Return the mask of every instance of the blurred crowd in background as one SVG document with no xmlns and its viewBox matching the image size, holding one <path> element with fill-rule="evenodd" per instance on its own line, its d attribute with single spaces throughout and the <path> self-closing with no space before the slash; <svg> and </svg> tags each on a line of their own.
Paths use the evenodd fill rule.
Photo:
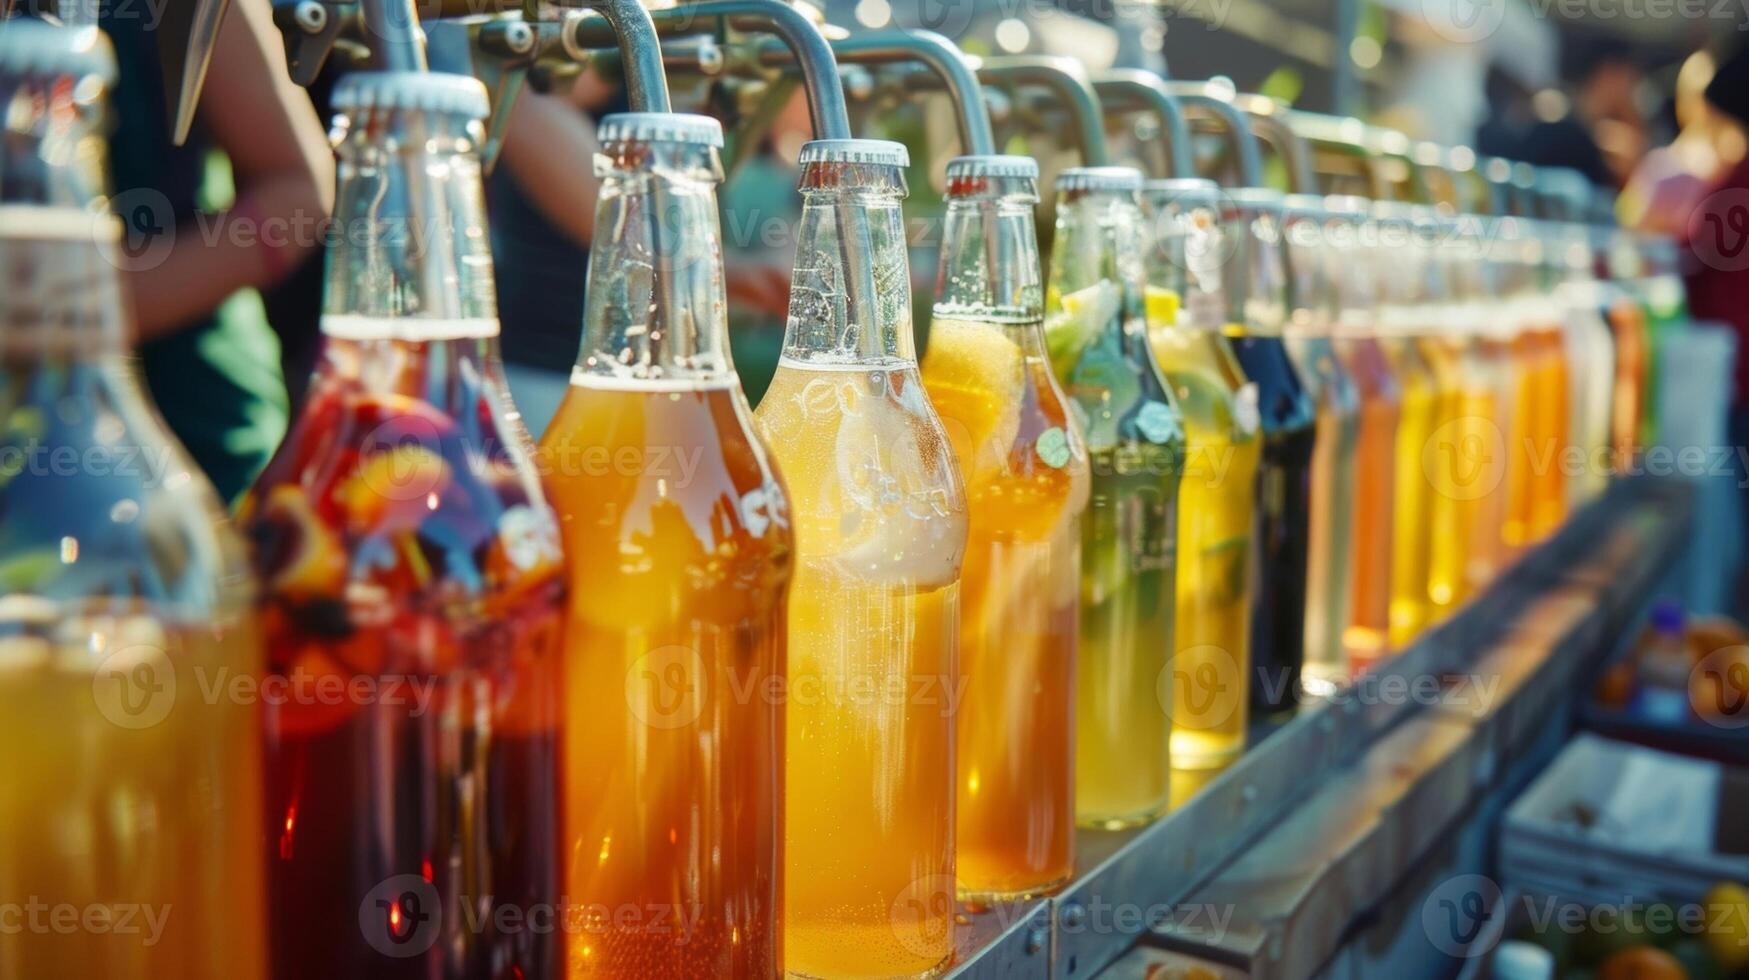
<svg viewBox="0 0 1749 980">
<path fill-rule="evenodd" d="M 1695 317 L 1749 325 L 1749 46 L 1746 0 L 1176 0 L 1163 4 L 1099 0 L 831 0 L 825 19 L 843 28 L 922 27 L 945 33 L 971 54 L 1031 52 L 1074 56 L 1091 67 L 1149 67 L 1179 78 L 1230 77 L 1239 90 L 1261 92 L 1305 109 L 1354 115 L 1426 139 L 1528 162 L 1576 168 L 1619 197 L 1620 223 L 1706 242 L 1684 251 Z M 189 145 L 171 147 L 152 29 L 126 6 L 103 0 L 99 19 L 117 45 L 122 77 L 112 154 L 119 202 L 131 234 L 170 235 L 172 260 L 143 267 L 133 276 L 147 377 L 171 424 L 228 496 L 241 490 L 277 444 L 316 356 L 321 237 L 177 235 L 195 219 L 262 223 L 276 217 L 306 228 L 330 206 L 333 165 L 322 143 L 330 76 L 306 90 L 284 81 L 284 57 L 266 0 L 234 0 Z M 517 99 L 487 192 L 507 366 L 519 405 L 537 434 L 556 405 L 576 351 L 595 202 L 593 119 L 625 106 L 617 81 L 586 71 L 550 91 Z M 750 396 L 757 398 L 776 359 L 787 296 L 796 155 L 810 130 L 799 92 L 722 191 L 735 351 Z M 912 197 L 920 214 L 934 208 L 941 159 L 955 152 L 949 109 L 925 102 L 881 106 L 871 134 L 903 139 L 913 148 Z M 920 297 L 927 297 L 934 264 L 924 235 L 913 264 Z M 130 218 L 127 203 L 150 200 L 145 222 Z M 1050 160 L 1051 146 L 1008 147 Z M 1739 402 L 1749 386 L 1739 370 Z"/>
</svg>

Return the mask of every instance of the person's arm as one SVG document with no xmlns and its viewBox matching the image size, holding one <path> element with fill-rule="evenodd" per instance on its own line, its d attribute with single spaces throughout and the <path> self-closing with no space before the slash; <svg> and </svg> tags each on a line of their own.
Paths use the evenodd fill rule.
<svg viewBox="0 0 1749 980">
<path fill-rule="evenodd" d="M 583 108 L 604 101 L 609 92 L 598 79 L 585 71 L 567 92 L 546 94 L 524 91 L 512 104 L 499 161 L 538 212 L 579 246 L 587 247 L 592 239 L 599 185 L 592 175 L 592 160 L 599 147 L 593 121 Z"/>
<path fill-rule="evenodd" d="M 320 244 L 333 201 L 335 164 L 321 124 L 306 94 L 290 80 L 267 0 L 235 0 L 223 21 L 199 108 L 205 127 L 230 160 L 236 183 L 236 201 L 229 211 L 210 217 L 206 234 L 194 228 L 180 228 L 162 262 L 132 271 L 129 281 L 140 340 L 166 335 L 214 310 L 238 288 L 272 286 L 295 270 Z"/>
</svg>

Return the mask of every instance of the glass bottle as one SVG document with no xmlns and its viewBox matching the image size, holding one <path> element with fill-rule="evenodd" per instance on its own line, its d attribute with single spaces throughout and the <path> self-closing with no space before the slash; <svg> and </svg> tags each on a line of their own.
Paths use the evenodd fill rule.
<svg viewBox="0 0 1749 980">
<path fill-rule="evenodd" d="M 101 121 L 116 62 L 97 30 L 0 19 L 0 101 L 7 129 L 0 153 L 0 726 L 9 748 L 0 787 L 0 895 L 13 904 L 0 944 L 0 974 L 19 977 L 263 978 L 267 963 L 259 833 L 261 777 L 257 698 L 261 651 L 244 551 L 211 486 L 163 426 L 128 358 L 118 222 L 109 214 Z M 90 927 L 95 912 L 130 918 L 132 929 Z M 66 908 L 79 910 L 84 927 L 59 928 Z"/>
<path fill-rule="evenodd" d="M 1217 185 L 1205 179 L 1147 180 L 1140 198 L 1151 239 L 1146 255 L 1146 308 L 1151 349 L 1184 417 L 1187 453 L 1179 497 L 1177 552 L 1179 559 L 1176 606 L 1171 757 L 1175 769 L 1217 770 L 1236 758 L 1245 747 L 1249 714 L 1250 626 L 1255 488 L 1262 446 L 1257 389 L 1245 377 L 1222 330 L 1225 320 L 1224 245 L 1219 220 Z"/>
<path fill-rule="evenodd" d="M 659 975 L 773 977 L 780 972 L 779 904 L 783 701 L 767 693 L 784 679 L 785 599 L 792 546 L 786 500 L 767 451 L 753 433 L 751 414 L 729 355 L 718 209 L 720 125 L 708 116 L 634 113 L 608 116 L 599 123 L 596 176 L 601 183 L 582 344 L 570 387 L 542 441 L 540 455 L 570 561 L 565 683 L 563 894 L 591 908 L 641 910 L 630 920 L 610 918 L 570 938 L 569 977 L 639 978 Z M 647 910 L 672 907 L 685 930 L 646 917 Z"/>
<path fill-rule="evenodd" d="M 775 376 L 754 417 L 788 484 L 796 547 L 788 630 L 789 684 L 785 772 L 784 955 L 787 973 L 802 976 L 910 976 L 938 969 L 951 954 L 955 884 L 954 803 L 960 576 L 967 535 L 966 496 L 946 433 L 922 386 L 914 351 L 905 235 L 900 210 L 908 155 L 901 144 L 868 139 L 809 142 L 801 152 L 803 206 L 784 347 Z"/>
<path fill-rule="evenodd" d="M 1332 224 L 1321 196 L 1293 195 L 1285 200 L 1283 235 L 1292 306 L 1284 331 L 1289 353 L 1316 407 L 1315 446 L 1312 460 L 1303 685 L 1310 695 L 1329 696 L 1348 683 L 1349 665 L 1344 639 L 1351 588 L 1351 536 L 1355 510 L 1356 456 L 1359 435 L 1360 393 L 1335 347 L 1332 334 L 1338 304 L 1328 262 Z"/>
<path fill-rule="evenodd" d="M 1350 673 L 1358 675 L 1377 663 L 1389 650 L 1391 552 L 1397 431 L 1403 405 L 1403 392 L 1378 332 L 1379 284 L 1373 256 L 1366 243 L 1374 233 L 1367 226 L 1369 201 L 1347 196 L 1326 198 L 1328 247 L 1324 252 L 1335 299 L 1333 343 L 1358 391 L 1360 402 L 1355 455 L 1354 508 L 1350 549 L 1350 606 L 1343 638 Z"/>
<path fill-rule="evenodd" d="M 1551 498 L 1544 511 L 1564 512 L 1565 495 L 1558 460 L 1566 429 L 1566 358 L 1559 356 L 1561 315 L 1544 266 L 1545 245 L 1538 221 L 1514 216 L 1501 221 L 1499 237 L 1507 257 L 1504 267 L 1510 281 L 1507 318 L 1512 321 L 1512 360 L 1515 385 L 1507 458 L 1507 505 L 1502 527 L 1503 553 L 1509 560 L 1538 539 L 1539 500 Z"/>
<path fill-rule="evenodd" d="M 1402 401 L 1395 450 L 1389 647 L 1397 651 L 1414 641 L 1430 618 L 1426 599 L 1430 565 L 1428 524 L 1431 515 L 1433 486 L 1423 467 L 1423 452 L 1438 425 L 1438 380 L 1419 340 L 1426 328 L 1419 283 L 1420 259 L 1411 208 L 1393 201 L 1374 204 L 1376 242 L 1371 249 L 1379 279 L 1378 335 L 1401 387 Z"/>
<path fill-rule="evenodd" d="M 1057 218 L 1046 307 L 1046 338 L 1055 369 L 1082 421 L 1091 462 L 1091 503 L 1083 529 L 1081 584 L 1082 621 L 1077 683 L 1076 818 L 1084 825 L 1112 828 L 1141 824 L 1161 815 L 1169 805 L 1178 496 L 1185 452 L 1182 414 L 1150 351 L 1143 306 L 1142 216 L 1136 201 L 1142 175 L 1129 167 L 1094 167 L 1065 169 L 1057 178 Z"/>
<path fill-rule="evenodd" d="M 1432 436 L 1422 448 L 1421 466 L 1432 484 L 1431 510 L 1428 528 L 1429 577 L 1425 586 L 1429 625 L 1442 621 L 1469 596 L 1472 537 L 1482 495 L 1488 488 L 1495 454 L 1488 449 L 1489 437 L 1495 430 L 1496 392 L 1477 343 L 1478 317 L 1471 306 L 1472 254 L 1456 217 L 1440 214 L 1424 221 L 1428 321 L 1433 325 L 1422 341 L 1439 382 L 1439 415 Z"/>
<path fill-rule="evenodd" d="M 1088 500 L 1088 464 L 1084 441 L 1051 370 L 1041 329 L 1043 293 L 1033 209 L 1038 202 L 1036 162 L 1027 157 L 977 156 L 950 161 L 940 274 L 922 375 L 926 390 L 942 419 L 965 482 L 970 532 L 961 584 L 960 663 L 966 690 L 958 712 L 957 876 L 962 897 L 986 901 L 1047 893 L 1073 873 L 1073 730 L 1082 517 Z"/>
<path fill-rule="evenodd" d="M 1596 272 L 1603 314 L 1612 336 L 1614 353 L 1612 393 L 1609 412 L 1610 424 L 1611 470 L 1624 473 L 1632 464 L 1640 447 L 1639 434 L 1645 415 L 1644 401 L 1648 390 L 1650 330 L 1646 307 L 1633 293 L 1632 280 L 1637 274 L 1638 255 L 1628 234 L 1613 225 L 1594 225 L 1591 230 Z"/>
<path fill-rule="evenodd" d="M 1488 588 L 1507 563 L 1501 539 L 1509 484 L 1510 445 L 1514 434 L 1517 384 L 1511 351 L 1515 324 L 1510 312 L 1510 281 L 1497 244 L 1503 226 L 1500 220 L 1472 214 L 1461 215 L 1451 244 L 1455 251 L 1457 315 L 1470 340 L 1465 393 L 1465 425 L 1448 451 L 1463 462 L 1458 494 L 1462 507 L 1465 560 L 1459 593 L 1467 597 Z"/>
<path fill-rule="evenodd" d="M 1305 659 L 1305 627 L 1308 587 L 1312 470 L 1316 436 L 1316 405 L 1288 351 L 1284 333 L 1288 315 L 1282 236 L 1283 194 L 1267 189 L 1249 188 L 1228 191 L 1221 220 L 1232 251 L 1226 331 L 1244 374 L 1258 386 L 1263 449 L 1259 472 L 1254 542 L 1258 551 L 1251 620 L 1252 678 L 1249 691 L 1252 709 L 1263 718 L 1280 718 L 1295 711 Z"/>
<path fill-rule="evenodd" d="M 1568 443 L 1563 445 L 1556 467 L 1566 471 L 1566 511 L 1574 510 L 1601 494 L 1607 485 L 1611 447 L 1612 407 L 1617 372 L 1615 343 L 1606 314 L 1613 304 L 1614 292 L 1596 278 L 1596 263 L 1590 228 L 1581 222 L 1550 222 L 1556 294 L 1565 311 L 1563 340 L 1568 378 Z M 1565 510 L 1557 517 L 1544 519 L 1543 535 L 1553 532 L 1565 517 Z"/>
<path fill-rule="evenodd" d="M 1639 444 L 1644 447 L 1656 444 L 1659 433 L 1661 363 L 1665 346 L 1673 340 L 1673 335 L 1686 329 L 1690 321 L 1685 286 L 1680 273 L 1681 249 L 1671 237 L 1640 232 L 1634 239 L 1640 260 L 1638 276 L 1630 279 L 1630 286 L 1644 308 L 1647 327 L 1647 351 L 1642 402 L 1643 413 Z"/>
<path fill-rule="evenodd" d="M 271 682 L 290 693 L 267 708 L 267 843 L 272 957 L 278 978 L 551 976 L 560 968 L 555 934 L 501 926 L 503 909 L 528 916 L 557 902 L 559 815 L 556 793 L 564 574 L 558 531 L 502 377 L 477 151 L 487 105 L 484 88 L 472 78 L 421 71 L 346 74 L 333 92 L 338 170 L 334 244 L 329 251 L 319 359 L 305 408 L 242 506 L 267 594 L 262 605 Z"/>
</svg>

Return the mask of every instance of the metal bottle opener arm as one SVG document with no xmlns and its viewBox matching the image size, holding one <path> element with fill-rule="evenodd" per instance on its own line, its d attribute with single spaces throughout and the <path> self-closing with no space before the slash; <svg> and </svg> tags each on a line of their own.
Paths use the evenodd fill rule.
<svg viewBox="0 0 1749 980">
<path fill-rule="evenodd" d="M 1103 114 L 1098 96 L 1082 65 L 1071 58 L 1036 56 L 1002 56 L 985 59 L 977 72 L 980 80 L 993 87 L 1004 89 L 1017 96 L 1024 90 L 1044 90 L 1051 105 L 1065 110 L 1070 115 L 1076 142 L 1086 166 L 1104 165 L 1108 159 L 1103 127 Z"/>
<path fill-rule="evenodd" d="M 1199 124 L 1212 127 L 1226 136 L 1233 151 L 1240 185 L 1247 187 L 1264 187 L 1264 177 L 1258 141 L 1247 117 L 1232 101 L 1230 87 L 1221 83 L 1172 81 L 1166 83 L 1168 90 L 1180 100 L 1193 131 Z"/>
<path fill-rule="evenodd" d="M 1108 119 L 1140 112 L 1150 112 L 1158 117 L 1166 135 L 1168 168 L 1170 172 L 1162 176 L 1186 178 L 1196 176 L 1190 145 L 1190 129 L 1182 106 L 1177 97 L 1170 92 L 1164 79 L 1154 73 L 1138 69 L 1114 69 L 1095 74 L 1093 84 Z"/>
</svg>

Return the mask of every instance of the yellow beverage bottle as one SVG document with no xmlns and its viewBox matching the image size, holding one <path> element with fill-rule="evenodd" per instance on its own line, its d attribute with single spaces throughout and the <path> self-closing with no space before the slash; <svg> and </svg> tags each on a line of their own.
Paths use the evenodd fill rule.
<svg viewBox="0 0 1749 980">
<path fill-rule="evenodd" d="M 117 223 L 108 213 L 102 132 L 103 95 L 116 70 L 102 34 L 18 18 L 0 22 L 0 102 L 9 108 L 0 165 L 0 441 L 0 663 L 0 736 L 7 746 L 0 799 L 0 976 L 22 978 L 257 980 L 268 975 L 262 832 L 261 642 L 252 608 L 254 588 L 240 538 L 226 520 L 213 488 L 166 430 L 130 362 Z"/>
<path fill-rule="evenodd" d="M 947 436 L 919 378 L 911 329 L 906 249 L 900 207 L 907 156 L 902 145 L 861 139 L 810 142 L 801 153 L 803 207 L 783 356 L 754 417 L 788 487 L 796 551 L 788 622 L 789 694 L 785 724 L 783 953 L 786 975 L 798 977 L 887 977 L 924 975 L 941 967 L 951 955 L 955 882 L 956 709 L 963 694 L 958 663 L 960 573 L 968 531 L 964 490 Z"/>
<path fill-rule="evenodd" d="M 1037 162 L 1025 157 L 959 157 L 948 166 L 949 193 L 938 291 L 922 373 L 924 386 L 943 421 L 966 484 L 969 530 L 960 594 L 960 660 L 965 689 L 958 713 L 956 862 L 959 893 L 966 898 L 987 901 L 1048 893 L 1070 877 L 1074 864 L 1073 730 L 1082 516 L 1088 499 L 1088 462 L 1081 434 L 1049 366 L 1041 325 L 1043 293 L 1032 210 L 1037 202 Z"/>
<path fill-rule="evenodd" d="M 1420 448 L 1420 463 L 1429 486 L 1428 520 L 1423 532 L 1427 538 L 1428 577 L 1424 585 L 1426 626 L 1440 623 L 1462 599 L 1468 537 L 1462 522 L 1470 461 L 1462 457 L 1467 445 L 1466 436 L 1479 420 L 1466 415 L 1466 408 L 1489 410 L 1484 404 L 1468 405 L 1470 390 L 1466 384 L 1467 341 L 1456 324 L 1444 321 L 1417 339 L 1434 380 L 1434 417 L 1428 439 Z"/>
<path fill-rule="evenodd" d="M 786 596 L 792 548 L 785 495 L 762 443 L 753 435 L 750 412 L 728 353 L 715 193 L 721 130 L 712 118 L 665 114 L 618 114 L 601 120 L 597 175 L 602 181 L 582 346 L 569 388 L 543 438 L 540 456 L 570 561 L 564 686 L 563 893 L 582 908 L 614 911 L 568 936 L 566 975 L 575 979 L 667 976 L 776 976 L 781 968 L 779 913 L 784 699 L 773 694 L 785 677 Z"/>
<path fill-rule="evenodd" d="M 1249 713 L 1246 689 L 1250 673 L 1249 616 L 1255 489 L 1262 446 L 1256 389 L 1243 374 L 1222 331 L 1217 185 L 1203 179 L 1148 180 L 1141 198 L 1153 239 L 1147 253 L 1146 310 L 1151 348 L 1184 416 L 1187 454 L 1179 495 L 1178 562 L 1171 757 L 1176 770 L 1218 770 L 1244 751 Z"/>
<path fill-rule="evenodd" d="M 1428 623 L 1429 535 L 1433 487 L 1423 467 L 1423 453 L 1438 423 L 1440 390 L 1438 379 L 1420 340 L 1426 324 L 1413 283 L 1417 270 L 1412 223 L 1402 207 L 1378 206 L 1379 249 L 1376 253 L 1380 277 L 1379 337 L 1401 389 L 1401 408 L 1395 448 L 1389 645 L 1396 650 L 1411 643 Z"/>
<path fill-rule="evenodd" d="M 1136 201 L 1141 175 L 1128 167 L 1072 168 L 1059 175 L 1057 221 L 1045 331 L 1053 367 L 1082 418 L 1091 460 L 1091 501 L 1083 532 L 1076 752 L 1076 809 L 1081 824 L 1110 828 L 1141 824 L 1162 814 L 1170 802 L 1174 629 L 1178 495 L 1185 449 L 1182 416 L 1150 350 L 1143 308 L 1142 217 Z"/>
</svg>

